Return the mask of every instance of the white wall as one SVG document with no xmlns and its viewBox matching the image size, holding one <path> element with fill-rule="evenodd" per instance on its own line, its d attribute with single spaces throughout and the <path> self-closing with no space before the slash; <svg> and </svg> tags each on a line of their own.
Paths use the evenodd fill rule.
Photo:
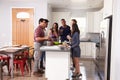
<svg viewBox="0 0 120 80">
<path fill-rule="evenodd" d="M 120 0 L 114 0 L 113 5 L 113 27 L 112 38 L 112 42 L 111 57 L 111 71 L 110 80 L 120 80 L 120 3 L 119 5 L 120 1 Z"/>
<path fill-rule="evenodd" d="M 15 0 L 11 1 L 13 0 L 9 1 L 7 0 L 8 1 L 0 0 L 0 46 L 6 43 L 10 43 L 12 40 L 12 26 L 11 21 L 12 23 L 11 9 L 12 7 L 16 8 L 14 7 L 30 7 L 35 9 L 34 16 L 34 26 L 37 27 L 39 18 L 44 17 L 42 18 L 47 18 L 47 0 L 35 0 L 34 2 L 34 0 L 30 2 L 31 1 L 13 1 Z"/>
<path fill-rule="evenodd" d="M 71 9 L 59 8 L 53 8 L 53 10 L 51 11 L 56 12 L 71 12 L 71 17 L 85 17 L 87 12 L 95 12 L 100 10 L 102 8 L 98 8 L 88 9 Z"/>
<path fill-rule="evenodd" d="M 73 17 L 79 17 L 77 18 L 82 17 L 87 17 L 87 23 L 86 32 L 99 32 L 99 28 L 100 22 L 103 17 L 102 16 L 103 10 L 99 9 L 95 9 L 81 10 L 73 10 L 75 9 L 71 10 L 67 9 L 62 9 L 54 8 L 52 14 L 52 22 L 56 22 L 55 21 L 59 23 L 59 26 L 61 24 L 60 21 L 61 18 L 69 19 L 68 21 L 67 19 L 67 24 L 70 24 L 70 19 Z"/>
<path fill-rule="evenodd" d="M 71 13 L 69 12 L 52 12 L 52 23 L 56 22 L 60 25 L 58 26 L 61 26 L 61 20 L 62 18 L 66 20 L 67 25 L 71 25 L 70 24 Z"/>
<path fill-rule="evenodd" d="M 99 8 L 96 8 L 96 9 L 65 9 L 65 8 L 54 8 L 52 9 L 52 19 L 53 21 L 52 22 L 57 21 L 59 23 L 59 22 L 61 18 L 65 18 L 67 20 L 67 24 L 70 24 L 70 19 L 71 19 L 71 17 L 86 17 L 87 14 L 87 12 L 94 12 L 100 10 Z M 68 18 L 69 20 L 67 20 Z M 68 17 L 69 17 L 69 18 Z"/>
<path fill-rule="evenodd" d="M 86 11 L 81 11 L 73 10 L 71 11 L 59 10 L 58 11 L 53 9 L 52 16 L 52 23 L 57 22 L 59 23 L 59 26 L 61 26 L 61 22 L 59 21 L 63 18 L 66 19 L 67 24 L 70 25 L 71 18 L 74 17 L 86 17 Z"/>
<path fill-rule="evenodd" d="M 86 12 L 78 11 L 71 11 L 71 17 L 86 17 Z"/>
<path fill-rule="evenodd" d="M 48 27 L 48 31 L 49 29 L 52 25 L 52 9 L 51 5 L 48 4 L 47 7 L 47 17 L 49 21 Z"/>
</svg>

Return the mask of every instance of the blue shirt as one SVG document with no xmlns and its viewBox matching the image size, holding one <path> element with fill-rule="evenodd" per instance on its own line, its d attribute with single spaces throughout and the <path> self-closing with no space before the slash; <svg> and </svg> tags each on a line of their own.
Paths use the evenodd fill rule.
<svg viewBox="0 0 120 80">
<path fill-rule="evenodd" d="M 72 34 L 71 33 L 70 28 L 67 24 L 65 28 L 61 26 L 59 29 L 59 33 L 61 38 L 61 42 L 68 41 L 67 36 L 68 35 Z"/>
<path fill-rule="evenodd" d="M 74 48 L 79 46 L 80 42 L 79 36 L 78 32 L 75 32 L 72 36 L 71 48 Z"/>
</svg>

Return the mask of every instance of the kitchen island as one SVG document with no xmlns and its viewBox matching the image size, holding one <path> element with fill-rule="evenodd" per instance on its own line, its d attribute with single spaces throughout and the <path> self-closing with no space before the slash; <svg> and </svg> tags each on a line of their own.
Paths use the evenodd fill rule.
<svg viewBox="0 0 120 80">
<path fill-rule="evenodd" d="M 66 48 L 62 48 L 59 46 L 44 46 L 40 48 L 41 51 L 45 51 L 46 53 L 46 65 L 45 74 L 45 78 L 47 78 L 47 80 L 66 80 L 70 78 L 70 74 L 69 76 L 70 72 L 70 49 Z"/>
</svg>

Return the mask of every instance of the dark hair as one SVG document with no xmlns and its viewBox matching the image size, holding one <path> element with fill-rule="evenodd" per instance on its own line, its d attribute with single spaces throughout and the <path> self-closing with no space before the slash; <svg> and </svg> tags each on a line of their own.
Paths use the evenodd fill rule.
<svg viewBox="0 0 120 80">
<path fill-rule="evenodd" d="M 77 24 L 73 24 L 72 27 L 72 31 L 73 29 L 72 34 L 75 34 L 73 33 L 78 32 L 79 35 L 80 33 L 80 31 Z"/>
<path fill-rule="evenodd" d="M 55 23 L 56 26 L 56 31 L 58 34 L 58 22 L 57 24 L 56 22 L 52 25 L 54 26 Z M 53 31 L 53 27 L 52 28 L 52 33 Z"/>
<path fill-rule="evenodd" d="M 49 20 L 48 19 L 44 19 L 45 22 L 49 22 Z"/>
<path fill-rule="evenodd" d="M 74 21 L 76 25 L 77 24 L 77 20 L 76 19 L 72 19 L 73 23 Z"/>
<path fill-rule="evenodd" d="M 38 22 L 40 24 L 41 21 L 42 23 L 44 19 L 42 18 L 40 18 Z"/>
<path fill-rule="evenodd" d="M 65 21 L 65 19 L 61 19 L 61 21 Z"/>
<path fill-rule="evenodd" d="M 40 18 L 38 22 L 39 24 L 44 21 L 47 22 L 49 22 L 48 19 Z"/>
</svg>

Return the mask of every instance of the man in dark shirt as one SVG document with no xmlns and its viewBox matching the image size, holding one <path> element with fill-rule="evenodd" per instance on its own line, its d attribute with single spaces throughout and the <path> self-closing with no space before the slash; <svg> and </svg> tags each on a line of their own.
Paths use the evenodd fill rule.
<svg viewBox="0 0 120 80">
<path fill-rule="evenodd" d="M 59 28 L 59 33 L 61 41 L 61 42 L 68 41 L 67 36 L 68 35 L 72 34 L 71 33 L 70 28 L 70 26 L 66 25 L 66 23 L 65 19 L 61 19 L 62 26 Z"/>
<path fill-rule="evenodd" d="M 43 19 L 43 18 L 39 19 L 39 26 L 35 29 L 35 32 L 34 32 L 34 68 L 33 68 L 33 75 L 36 75 L 37 76 L 37 75 L 40 76 L 38 73 L 38 68 L 39 68 L 39 61 L 42 53 L 40 50 L 40 48 L 43 44 L 44 41 L 49 40 L 49 37 L 48 36 L 45 36 L 45 33 L 44 33 L 45 28 L 47 27 L 49 21 L 47 19 Z M 42 76 L 42 75 L 41 76 Z"/>
</svg>

